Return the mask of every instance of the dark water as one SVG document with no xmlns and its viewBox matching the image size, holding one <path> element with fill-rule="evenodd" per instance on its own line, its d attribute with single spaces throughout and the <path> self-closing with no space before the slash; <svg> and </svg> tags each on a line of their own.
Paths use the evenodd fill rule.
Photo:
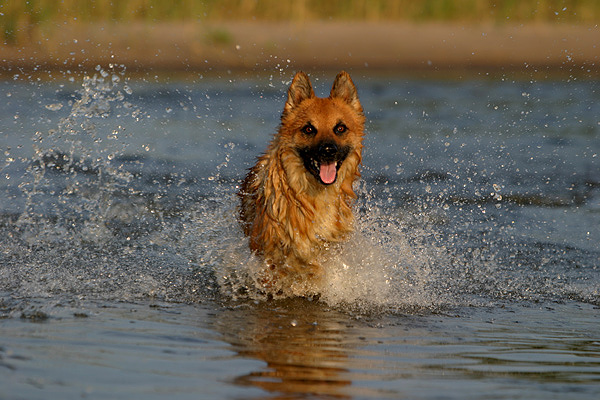
<svg viewBox="0 0 600 400">
<path fill-rule="evenodd" d="M 353 74 L 368 120 L 362 180 L 357 184 L 357 232 L 345 245 L 334 247 L 324 256 L 328 286 L 319 300 L 293 299 L 266 301 L 252 285 L 252 270 L 260 262 L 249 252 L 236 220 L 236 189 L 240 179 L 274 134 L 292 73 L 252 76 L 191 76 L 177 80 L 131 77 L 125 71 L 96 69 L 87 78 L 64 76 L 46 81 L 22 75 L 0 83 L 0 150 L 0 329 L 0 397 L 14 399 L 81 398 L 317 398 L 596 399 L 600 391 L 600 80 L 573 77 L 533 80 L 506 76 L 451 79 Z M 333 76 L 312 74 L 318 94 L 327 94 Z"/>
</svg>

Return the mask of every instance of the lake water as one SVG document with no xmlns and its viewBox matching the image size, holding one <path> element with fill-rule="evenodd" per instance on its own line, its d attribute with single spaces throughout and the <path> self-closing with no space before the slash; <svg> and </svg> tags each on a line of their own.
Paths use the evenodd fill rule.
<svg viewBox="0 0 600 400">
<path fill-rule="evenodd" d="M 361 181 L 357 185 L 357 231 L 344 245 L 332 247 L 324 256 L 328 283 L 320 298 L 267 300 L 251 285 L 250 267 L 259 262 L 250 252 L 236 219 L 238 184 L 275 132 L 293 71 L 254 75 L 234 74 L 172 78 L 130 75 L 121 69 L 95 69 L 85 77 L 63 73 L 41 78 L 19 74 L 0 83 L 0 148 L 4 157 L 0 161 L 0 399 L 144 398 L 208 399 L 395 398 L 420 399 L 598 399 L 600 388 L 600 81 L 587 77 L 568 76 L 533 80 L 509 75 L 430 78 L 352 73 L 368 120 Z M 317 94 L 326 95 L 335 74 L 312 74 Z"/>
</svg>

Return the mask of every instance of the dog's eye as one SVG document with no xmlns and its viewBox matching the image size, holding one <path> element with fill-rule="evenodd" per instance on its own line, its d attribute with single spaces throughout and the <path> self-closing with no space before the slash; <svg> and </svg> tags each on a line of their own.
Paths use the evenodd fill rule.
<svg viewBox="0 0 600 400">
<path fill-rule="evenodd" d="M 309 125 L 304 126 L 301 130 L 304 134 L 308 135 L 312 135 L 316 133 L 316 130 L 313 126 L 309 124 Z"/>
<path fill-rule="evenodd" d="M 334 133 L 338 134 L 338 135 L 342 134 L 347 131 L 347 127 L 344 124 L 340 123 L 334 127 Z"/>
</svg>

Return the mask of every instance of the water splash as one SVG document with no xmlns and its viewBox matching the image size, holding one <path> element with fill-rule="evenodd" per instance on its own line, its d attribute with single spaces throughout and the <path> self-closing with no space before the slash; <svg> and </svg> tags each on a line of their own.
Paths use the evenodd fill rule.
<svg viewBox="0 0 600 400">
<path fill-rule="evenodd" d="M 362 200 L 357 206 L 356 231 L 346 242 L 332 245 L 324 251 L 319 261 L 326 271 L 319 299 L 331 306 L 349 308 L 366 312 L 377 309 L 437 309 L 451 305 L 456 305 L 462 301 L 439 290 L 432 283 L 436 270 L 452 263 L 453 259 L 447 249 L 430 239 L 435 235 L 425 222 L 419 230 L 406 221 L 401 213 L 385 208 L 375 200 L 366 188 L 365 182 L 361 182 L 358 193 Z M 248 240 L 242 233 L 237 217 L 238 211 L 237 196 L 229 189 L 229 193 L 213 203 L 212 207 L 202 207 L 190 220 L 187 231 L 183 234 L 187 241 L 186 248 L 191 248 L 198 257 L 198 264 L 213 270 L 221 292 L 227 298 L 240 301 L 251 300 L 265 300 L 269 297 L 262 291 L 258 278 L 264 265 L 262 260 L 250 252 Z"/>
<path fill-rule="evenodd" d="M 60 119 L 57 128 L 44 133 L 39 131 L 34 134 L 33 141 L 34 155 L 27 170 L 29 176 L 20 186 L 26 197 L 25 209 L 17 223 L 22 230 L 25 240 L 32 245 L 68 240 L 75 237 L 84 242 L 104 243 L 111 238 L 107 225 L 115 213 L 119 191 L 128 190 L 133 176 L 112 162 L 117 155 L 123 154 L 128 145 L 128 137 L 122 125 L 111 127 L 107 132 L 107 127 L 97 124 L 112 114 L 118 119 L 137 117 L 141 111 L 127 101 L 122 83 L 126 68 L 111 65 L 108 71 L 98 66 L 94 75 L 84 77 L 81 89 L 76 92 L 77 98 L 68 102 L 71 109 L 67 116 Z M 60 223 L 60 229 L 49 229 L 46 223 L 50 217 Z M 53 103 L 49 109 L 59 111 L 62 107 L 62 103 Z M 85 219 L 82 227 L 74 221 Z"/>
</svg>

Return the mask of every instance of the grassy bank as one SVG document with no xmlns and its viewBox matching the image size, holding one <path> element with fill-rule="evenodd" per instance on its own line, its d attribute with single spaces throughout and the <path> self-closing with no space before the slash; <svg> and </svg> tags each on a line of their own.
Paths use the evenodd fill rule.
<svg viewBox="0 0 600 400">
<path fill-rule="evenodd" d="M 155 23 L 177 21 L 196 21 L 217 22 L 237 20 L 298 21 L 333 20 L 388 21 L 421 22 L 504 23 L 540 22 L 545 23 L 593 24 L 600 21 L 600 1 L 596 0 L 331 0 L 327 1 L 315 0 L 174 0 L 170 1 L 158 0 L 63 0 L 59 2 L 52 0 L 0 0 L 0 28 L 5 43 L 10 44 L 26 43 L 34 31 L 47 24 L 102 22 L 136 22 Z"/>
</svg>

